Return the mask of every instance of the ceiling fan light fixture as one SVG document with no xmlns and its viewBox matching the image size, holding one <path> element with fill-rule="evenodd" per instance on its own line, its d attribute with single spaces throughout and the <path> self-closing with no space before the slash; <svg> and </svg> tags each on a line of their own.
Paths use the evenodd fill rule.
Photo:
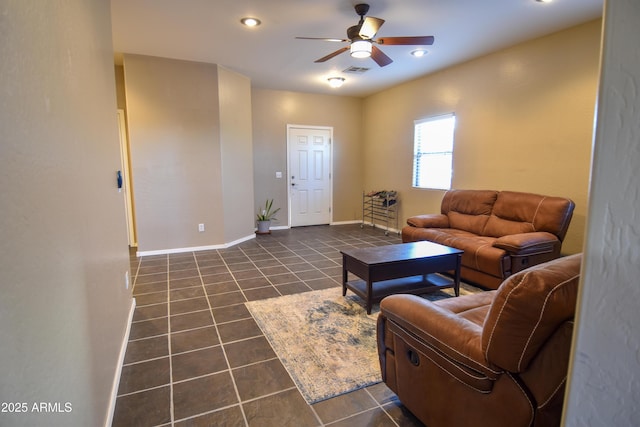
<svg viewBox="0 0 640 427">
<path fill-rule="evenodd" d="M 358 40 L 351 43 L 350 49 L 350 53 L 352 57 L 357 58 L 367 58 L 371 56 L 372 50 L 372 43 L 367 40 Z"/>
<path fill-rule="evenodd" d="M 422 49 L 417 49 L 410 52 L 412 56 L 417 57 L 422 57 L 428 54 L 428 50 Z"/>
<path fill-rule="evenodd" d="M 259 19 L 251 17 L 245 17 L 240 20 L 240 21 L 242 24 L 248 27 L 255 27 L 260 25 L 261 23 L 261 21 Z"/>
<path fill-rule="evenodd" d="M 338 88 L 342 86 L 345 81 L 345 78 L 339 77 L 330 77 L 327 79 L 329 84 L 332 88 Z"/>
</svg>

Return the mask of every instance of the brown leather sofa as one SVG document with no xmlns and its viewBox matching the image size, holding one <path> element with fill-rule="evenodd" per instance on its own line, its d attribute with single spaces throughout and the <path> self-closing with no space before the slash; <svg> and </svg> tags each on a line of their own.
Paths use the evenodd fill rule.
<svg viewBox="0 0 640 427">
<path fill-rule="evenodd" d="M 426 240 L 463 250 L 461 274 L 462 279 L 489 289 L 495 289 L 510 275 L 524 269 L 559 257 L 562 243 L 570 223 L 575 205 L 571 199 L 518 192 L 482 190 L 451 190 L 446 192 L 442 200 L 440 214 L 429 214 L 410 217 L 402 231 L 402 242 L 409 242 Z"/>
<path fill-rule="evenodd" d="M 496 290 L 431 302 L 417 296 L 396 294 L 382 300 L 377 330 L 378 350 L 383 380 L 407 408 L 429 427 L 472 426 L 512 427 L 527 426 L 556 426 L 560 423 L 572 336 L 581 260 L 579 254 L 544 263 L 511 276 Z"/>
</svg>

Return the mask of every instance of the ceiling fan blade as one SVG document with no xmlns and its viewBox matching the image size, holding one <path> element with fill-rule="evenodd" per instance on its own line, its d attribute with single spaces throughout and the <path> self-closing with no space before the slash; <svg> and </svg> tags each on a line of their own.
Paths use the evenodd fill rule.
<svg viewBox="0 0 640 427">
<path fill-rule="evenodd" d="M 340 49 L 313 62 L 317 63 L 324 62 L 350 49 L 349 48 L 348 46 Z"/>
<path fill-rule="evenodd" d="M 323 38 L 305 37 L 295 37 L 296 39 L 313 40 L 317 40 L 335 42 L 349 42 L 349 40 L 348 39 L 328 38 Z"/>
<path fill-rule="evenodd" d="M 379 44 L 390 45 L 433 45 L 435 38 L 432 36 L 411 36 L 409 37 L 392 37 L 380 38 L 375 41 Z"/>
<path fill-rule="evenodd" d="M 379 18 L 373 17 L 365 17 L 363 22 L 359 31 L 359 36 L 364 39 L 372 39 L 379 30 L 382 25 L 385 21 L 385 20 Z"/>
<path fill-rule="evenodd" d="M 388 65 L 394 61 L 389 57 L 376 46 L 372 44 L 372 51 L 371 58 L 381 67 Z"/>
</svg>

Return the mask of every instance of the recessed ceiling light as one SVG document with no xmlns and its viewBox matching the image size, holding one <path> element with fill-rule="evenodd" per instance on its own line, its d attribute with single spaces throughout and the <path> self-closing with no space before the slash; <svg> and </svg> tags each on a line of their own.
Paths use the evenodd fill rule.
<svg viewBox="0 0 640 427">
<path fill-rule="evenodd" d="M 413 55 L 415 57 L 421 57 L 426 55 L 427 53 L 428 55 L 428 50 L 422 49 L 417 49 L 412 51 L 411 50 L 411 55 Z"/>
<path fill-rule="evenodd" d="M 331 77 L 327 79 L 329 83 L 329 85 L 333 88 L 338 88 L 342 86 L 345 81 L 345 79 L 341 77 Z"/>
<path fill-rule="evenodd" d="M 550 3 L 554 0 L 536 0 L 537 2 L 546 3 Z"/>
<path fill-rule="evenodd" d="M 244 25 L 250 27 L 255 27 L 261 24 L 261 22 L 259 19 L 251 17 L 244 17 L 246 18 L 242 18 L 240 22 Z"/>
</svg>

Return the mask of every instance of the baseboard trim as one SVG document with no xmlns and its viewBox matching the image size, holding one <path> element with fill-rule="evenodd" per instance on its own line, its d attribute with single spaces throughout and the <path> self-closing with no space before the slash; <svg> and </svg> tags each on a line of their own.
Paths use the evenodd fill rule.
<svg viewBox="0 0 640 427">
<path fill-rule="evenodd" d="M 110 402 L 108 409 L 107 417 L 105 427 L 111 427 L 113 423 L 113 417 L 114 415 L 117 397 L 117 393 L 119 388 L 120 379 L 124 362 L 125 355 L 130 334 L 131 327 L 136 306 L 136 301 L 133 297 L 132 300 L 126 328 L 120 350 L 119 358 L 115 375 L 112 386 Z"/>
<path fill-rule="evenodd" d="M 255 238 L 255 234 L 253 234 L 227 243 L 216 245 L 203 246 L 191 247 L 177 248 L 156 250 L 148 251 L 137 251 L 135 256 L 141 257 L 145 256 L 173 254 L 189 252 L 194 252 L 206 250 L 210 250 L 225 249 L 238 244 Z"/>
<path fill-rule="evenodd" d="M 342 221 L 332 222 L 329 224 L 333 226 L 338 225 L 342 225 L 359 224 L 363 222 L 359 220 L 350 220 L 348 221 Z"/>
<path fill-rule="evenodd" d="M 226 249 L 238 244 L 255 238 L 255 234 L 253 234 L 231 242 L 217 245 L 178 248 L 144 251 L 137 251 L 136 256 L 140 257 L 156 255 L 162 255 L 209 250 Z M 372 224 L 369 222 L 363 222 L 360 220 L 350 220 L 348 221 L 344 221 L 330 222 L 330 226 L 357 224 L 361 224 L 382 229 L 390 233 L 400 233 L 400 231 L 392 228 L 387 229 L 377 224 Z M 275 226 L 270 228 L 270 230 L 286 230 L 292 228 L 288 226 Z"/>
</svg>

